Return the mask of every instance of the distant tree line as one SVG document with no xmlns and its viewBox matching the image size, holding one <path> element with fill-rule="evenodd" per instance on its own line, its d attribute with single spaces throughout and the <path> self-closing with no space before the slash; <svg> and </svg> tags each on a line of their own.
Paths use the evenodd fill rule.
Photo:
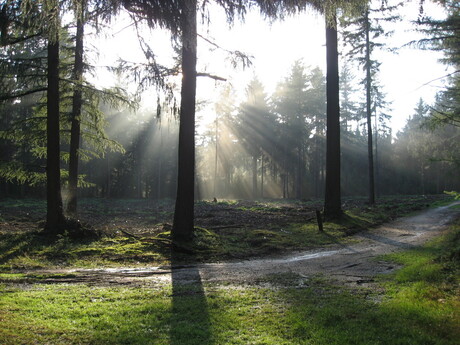
<svg viewBox="0 0 460 345">
<path fill-rule="evenodd" d="M 271 97 L 267 96 L 260 81 L 255 77 L 247 87 L 246 100 L 234 108 L 225 108 L 227 113 L 218 115 L 219 126 L 218 132 L 212 125 L 206 135 L 213 140 L 201 140 L 204 144 L 199 147 L 200 156 L 207 161 L 201 165 L 208 167 L 212 166 L 217 147 L 217 173 L 212 169 L 203 170 L 199 178 L 202 186 L 212 186 L 215 179 L 219 182 L 216 188 L 207 188 L 202 196 L 206 198 L 260 198 L 265 197 L 305 199 L 322 197 L 324 192 L 325 162 L 325 79 L 319 67 L 306 71 L 298 60 L 293 66 L 290 74 L 278 87 Z M 373 136 L 378 145 L 374 150 L 376 174 L 376 195 L 403 194 L 430 194 L 459 189 L 458 167 L 459 147 L 457 143 L 460 129 L 453 125 L 447 125 L 434 129 L 430 127 L 431 115 L 430 107 L 420 99 L 403 129 L 395 135 L 390 130 L 388 117 L 378 117 Z M 343 96 L 351 91 L 342 83 L 341 107 L 350 110 L 343 114 L 341 127 L 342 165 L 342 194 L 346 196 L 368 196 L 368 180 L 367 121 L 364 109 Z M 348 81 L 345 67 L 342 71 L 342 81 Z"/>
<path fill-rule="evenodd" d="M 238 105 L 235 91 L 227 86 L 222 88 L 221 97 L 214 106 L 215 118 L 204 131 L 196 134 L 197 150 L 197 199 L 230 198 L 288 198 L 292 199 L 321 198 L 324 193 L 325 163 L 325 77 L 318 67 L 306 69 L 300 61 L 296 61 L 287 77 L 280 82 L 272 95 L 267 95 L 261 82 L 255 76 L 247 86 L 244 100 Z M 110 152 L 82 163 L 81 170 L 85 182 L 79 194 L 86 197 L 173 199 L 176 191 L 178 122 L 175 114 L 166 112 L 160 116 L 145 112 L 134 114 L 128 110 L 114 112 L 107 109 L 105 134 L 124 148 L 116 152 Z M 460 128 L 451 124 L 431 128 L 431 114 L 433 107 L 420 100 L 403 129 L 394 136 L 389 128 L 389 119 L 381 120 L 373 136 L 378 143 L 376 158 L 376 195 L 403 194 L 425 194 L 442 193 L 447 190 L 459 190 L 458 167 Z M 348 110 L 342 113 L 342 192 L 344 196 L 367 196 L 367 130 L 365 114 L 359 101 L 351 101 L 352 86 L 348 69 L 342 68 L 342 88 L 341 107 Z M 28 147 L 29 143 L 3 140 L 1 153 L 11 161 L 18 161 L 39 171 L 43 171 L 43 164 L 36 160 Z M 3 196 L 45 196 L 44 186 L 39 181 L 29 184 L 2 180 L 0 186 Z M 21 102 L 4 109 L 2 129 L 10 128 L 15 119 L 33 113 L 37 102 L 32 98 L 27 102 Z M 82 150 L 87 149 L 84 140 Z"/>
</svg>

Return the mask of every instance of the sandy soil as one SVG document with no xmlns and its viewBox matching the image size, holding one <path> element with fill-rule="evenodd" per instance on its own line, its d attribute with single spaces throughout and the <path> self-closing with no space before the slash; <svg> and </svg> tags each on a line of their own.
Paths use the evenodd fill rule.
<svg viewBox="0 0 460 345">
<path fill-rule="evenodd" d="M 98 284 L 149 284 L 153 285 L 173 282 L 183 284 L 199 282 L 211 282 L 221 284 L 242 284 L 260 281 L 265 275 L 284 273 L 294 273 L 307 278 L 319 274 L 338 280 L 348 285 L 360 285 L 364 286 L 372 284 L 374 277 L 378 274 L 391 272 L 398 268 L 393 264 L 375 259 L 380 255 L 394 252 L 419 246 L 431 238 L 443 232 L 451 221 L 460 216 L 460 209 L 446 206 L 421 212 L 413 216 L 405 217 L 372 230 L 354 235 L 354 241 L 349 245 L 331 245 L 320 250 L 292 253 L 283 256 L 248 260 L 235 262 L 215 263 L 184 266 L 160 267 L 135 268 L 97 269 L 81 269 L 50 271 L 36 271 L 32 273 L 60 273 L 69 274 L 68 278 L 46 279 L 46 282 L 58 282 Z"/>
</svg>

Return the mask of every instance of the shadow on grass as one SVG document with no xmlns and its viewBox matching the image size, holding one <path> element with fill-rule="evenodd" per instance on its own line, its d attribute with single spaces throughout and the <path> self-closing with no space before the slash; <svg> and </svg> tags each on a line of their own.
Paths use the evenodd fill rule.
<svg viewBox="0 0 460 345">
<path fill-rule="evenodd" d="M 335 235 L 327 233 L 328 232 L 324 232 L 321 234 L 331 242 L 329 243 L 333 243 L 339 247 L 343 249 L 347 249 L 349 252 L 353 252 L 356 253 L 357 251 L 350 246 L 343 242 L 343 239 Z"/>
<path fill-rule="evenodd" d="M 38 235 L 38 232 L 25 232 L 27 233 L 22 233 L 4 234 L 0 235 L 0 265 L 4 265 L 9 261 L 17 257 L 48 244 L 51 244 L 51 242 Z"/>
<path fill-rule="evenodd" d="M 199 269 L 195 266 L 181 266 L 183 259 L 172 249 L 171 258 L 171 262 L 172 270 L 171 274 L 172 286 L 172 310 L 170 330 L 170 345 L 194 344 L 201 345 L 210 345 L 214 343 L 212 335 L 211 324 L 208 307 L 207 299 L 201 279 Z"/>
<path fill-rule="evenodd" d="M 50 237 L 40 231 L 32 231 L 28 232 L 23 232 L 4 234 L 0 234 L 0 266 L 6 269 L 11 268 L 26 268 L 28 269 L 40 267 L 51 262 L 61 263 L 72 257 L 71 250 L 76 247 L 88 244 L 98 240 L 96 238 L 76 239 L 70 238 L 66 233 L 55 237 Z M 16 258 L 21 264 L 17 266 Z"/>
<path fill-rule="evenodd" d="M 432 301 L 398 299 L 377 303 L 370 298 L 366 300 L 364 295 L 348 292 L 325 284 L 312 286 L 308 289 L 280 289 L 278 295 L 287 307 L 285 314 L 286 321 L 291 327 L 291 337 L 292 343 L 298 343 L 331 344 L 379 344 L 383 345 L 390 344 L 412 345 L 417 344 L 455 344 L 460 335 L 456 318 L 448 316 L 452 313 L 440 310 L 449 308 L 453 311 L 453 307 L 440 305 L 435 307 Z"/>
<path fill-rule="evenodd" d="M 358 236 L 365 238 L 387 245 L 403 249 L 413 249 L 417 247 L 418 246 L 413 245 L 413 244 L 395 240 L 387 237 L 375 234 L 366 233 L 362 233 Z"/>
</svg>

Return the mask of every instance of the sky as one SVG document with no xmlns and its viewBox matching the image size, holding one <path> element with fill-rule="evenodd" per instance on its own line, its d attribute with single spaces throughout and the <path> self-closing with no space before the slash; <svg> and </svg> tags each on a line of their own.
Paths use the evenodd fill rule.
<svg viewBox="0 0 460 345">
<path fill-rule="evenodd" d="M 251 56 L 252 66 L 245 69 L 241 67 L 233 68 L 226 58 L 226 54 L 204 40 L 199 38 L 198 70 L 224 77 L 238 92 L 241 98 L 248 83 L 255 75 L 265 85 L 267 94 L 273 93 L 278 83 L 288 76 L 291 67 L 296 60 L 302 59 L 305 66 L 313 68 L 318 66 L 325 71 L 325 38 L 324 19 L 319 15 L 311 11 L 271 23 L 261 17 L 257 11 L 252 11 L 247 14 L 244 23 L 238 22 L 229 27 L 221 10 L 213 9 L 210 25 L 200 23 L 199 34 L 216 43 L 224 49 L 241 51 Z M 446 66 L 439 63 L 440 53 L 403 46 L 397 53 L 377 52 L 376 58 L 382 63 L 379 77 L 388 101 L 392 103 L 391 108 L 393 134 L 402 129 L 408 117 L 413 114 L 417 102 L 421 97 L 427 103 L 433 103 L 434 95 L 443 87 L 443 79 L 438 79 L 447 74 Z M 122 18 L 113 24 L 110 34 L 93 42 L 100 50 L 99 65 L 113 64 L 118 57 L 130 61 L 142 61 L 142 55 L 136 35 L 127 18 Z M 418 13 L 418 0 L 407 5 L 404 10 L 404 22 L 392 26 L 394 33 L 389 42 L 392 48 L 398 48 L 415 39 L 421 38 L 409 21 L 417 19 Z M 154 48 L 158 61 L 167 65 L 171 63 L 173 53 L 169 36 L 165 31 L 158 30 L 152 31 L 142 29 L 141 33 Z M 196 97 L 200 100 L 211 102 L 217 98 L 220 89 L 224 83 L 204 78 L 199 78 Z M 435 16 L 440 16 L 442 12 L 433 4 L 425 2 L 425 13 Z M 103 74 L 97 77 L 98 81 L 103 84 L 103 80 L 110 82 L 111 77 Z M 204 116 L 213 117 L 212 107 L 208 107 Z M 148 100 L 156 97 L 144 97 L 146 103 L 145 107 L 150 107 Z M 360 71 L 356 66 L 354 74 L 359 75 Z"/>
</svg>

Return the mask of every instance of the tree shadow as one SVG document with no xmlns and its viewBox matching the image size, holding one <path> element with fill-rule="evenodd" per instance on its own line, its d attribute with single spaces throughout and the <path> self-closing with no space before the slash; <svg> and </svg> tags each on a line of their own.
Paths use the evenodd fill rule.
<svg viewBox="0 0 460 345">
<path fill-rule="evenodd" d="M 344 240 L 332 234 L 326 233 L 328 232 L 323 232 L 322 235 L 330 241 L 339 247 L 343 249 L 345 249 L 351 252 L 355 252 L 356 253 L 357 251 L 342 241 Z"/>
<path fill-rule="evenodd" d="M 0 264 L 6 264 L 10 260 L 29 252 L 39 247 L 49 244 L 51 242 L 39 236 L 37 230 L 32 232 L 5 233 L 0 235 Z"/>
<path fill-rule="evenodd" d="M 172 294 L 172 310 L 170 330 L 170 345 L 177 345 L 190 344 L 205 345 L 214 344 L 208 307 L 208 303 L 198 267 L 194 265 L 188 266 L 181 265 L 183 258 L 180 254 L 173 250 L 171 252 L 171 272 Z M 193 261 L 193 257 L 189 259 Z"/>
<path fill-rule="evenodd" d="M 36 258 L 41 259 L 45 259 L 51 262 L 61 262 L 70 256 L 69 249 L 75 246 L 81 245 L 81 246 L 89 244 L 98 239 L 98 237 L 86 237 L 77 239 L 73 238 L 66 233 L 55 236 L 50 236 L 41 230 L 30 231 L 10 233 L 0 233 L 0 265 L 6 265 L 11 261 L 23 257 L 27 260 Z"/>
<path fill-rule="evenodd" d="M 308 340 L 316 344 L 429 344 L 440 343 L 452 344 L 457 333 L 455 321 L 440 315 L 438 320 L 433 311 L 425 314 L 423 308 L 415 302 L 411 304 L 385 303 L 381 305 L 372 300 L 372 295 L 367 299 L 357 291 L 349 290 L 343 290 L 343 287 L 329 285 L 320 283 L 303 289 L 281 289 L 279 295 L 286 308 L 285 316 L 289 319 L 300 321 L 292 325 L 292 343 L 306 343 Z"/>
<path fill-rule="evenodd" d="M 368 233 L 362 233 L 358 236 L 362 237 L 387 245 L 400 248 L 403 249 L 412 249 L 417 247 L 417 246 L 410 243 L 407 243 L 399 241 L 386 237 L 380 235 Z"/>
</svg>

